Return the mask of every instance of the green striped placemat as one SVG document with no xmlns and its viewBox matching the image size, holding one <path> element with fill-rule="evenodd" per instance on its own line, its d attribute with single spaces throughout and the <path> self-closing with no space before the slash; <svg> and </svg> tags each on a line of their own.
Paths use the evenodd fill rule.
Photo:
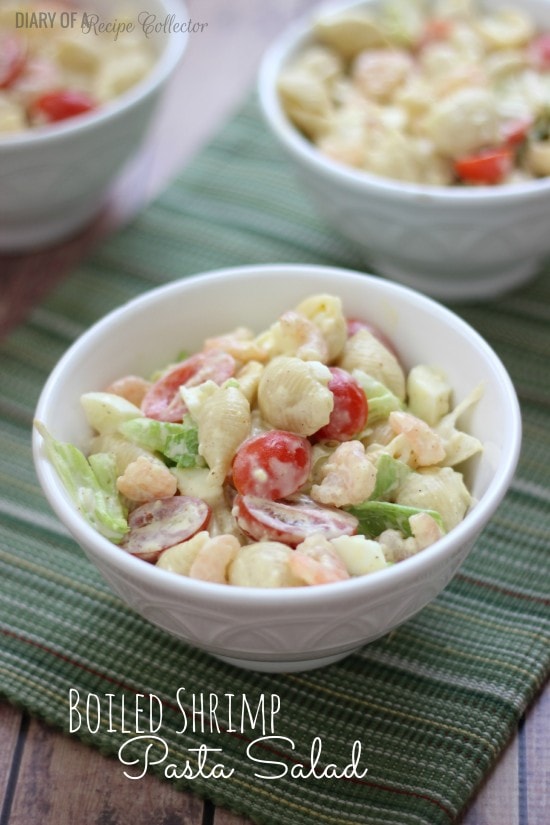
<svg viewBox="0 0 550 825">
<path fill-rule="evenodd" d="M 547 355 L 550 350 L 550 273 L 545 273 L 520 292 L 490 304 L 458 309 L 488 340 L 506 363 L 518 390 L 524 415 L 524 447 L 517 477 L 504 503 L 459 574 L 436 601 L 403 627 L 337 665 L 304 674 L 271 676 L 238 671 L 189 648 L 142 621 L 120 603 L 51 513 L 37 485 L 30 454 L 30 426 L 37 395 L 52 367 L 74 338 L 105 312 L 158 283 L 215 267 L 266 262 L 310 262 L 362 268 L 361 260 L 315 216 L 261 122 L 252 100 L 180 177 L 134 224 L 105 243 L 12 334 L 1 350 L 0 430 L 0 690 L 8 699 L 117 758 L 116 769 L 138 777 L 147 767 L 182 787 L 269 825 L 310 823 L 428 825 L 455 822 L 495 762 L 528 705 L 545 681 L 550 665 L 550 586 L 548 531 L 550 492 L 550 392 Z M 361 743 L 361 759 L 354 776 L 306 778 L 318 742 L 322 747 L 318 765 L 348 765 L 355 741 Z M 219 703 L 214 715 L 208 711 L 210 696 Z M 198 771 L 202 749 L 206 767 Z M 143 738 L 152 727 L 156 739 Z"/>
</svg>

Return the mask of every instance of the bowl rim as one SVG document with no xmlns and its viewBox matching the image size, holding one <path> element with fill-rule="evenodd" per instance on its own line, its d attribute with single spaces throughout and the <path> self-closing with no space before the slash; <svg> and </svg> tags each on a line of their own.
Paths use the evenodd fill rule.
<svg viewBox="0 0 550 825">
<path fill-rule="evenodd" d="M 319 275 L 336 279 L 344 277 L 381 290 L 386 298 L 399 294 L 414 306 L 421 305 L 470 339 L 482 357 L 488 362 L 509 402 L 507 410 L 511 439 L 508 450 L 502 453 L 500 472 L 495 474 L 486 491 L 460 524 L 433 545 L 404 561 L 370 575 L 357 577 L 325 587 L 270 588 L 223 585 L 195 580 L 166 571 L 124 552 L 96 531 L 68 500 L 57 474 L 44 454 L 42 438 L 33 426 L 32 445 L 35 470 L 44 494 L 56 515 L 88 555 L 92 546 L 94 555 L 130 578 L 144 580 L 152 576 L 153 585 L 159 585 L 168 593 L 194 599 L 213 597 L 217 603 L 235 607 L 244 602 L 248 607 L 327 604 L 359 593 L 367 596 L 391 593 L 397 586 L 411 584 L 429 570 L 432 563 L 453 557 L 458 548 L 474 540 L 492 516 L 503 498 L 514 476 L 520 452 L 522 431 L 521 413 L 514 386 L 500 358 L 480 334 L 455 313 L 427 296 L 410 288 L 374 275 L 339 267 L 304 264 L 281 264 L 273 263 L 215 269 L 182 278 L 148 290 L 106 314 L 73 342 L 54 367 L 42 389 L 36 407 L 34 418 L 48 423 L 47 410 L 53 393 L 66 368 L 92 350 L 97 340 L 113 331 L 121 318 L 140 314 L 145 307 L 150 311 L 152 302 L 165 300 L 207 283 L 254 277 L 255 282 L 282 274 L 314 283 Z"/>
<path fill-rule="evenodd" d="M 283 67 L 296 52 L 311 39 L 311 26 L 313 18 L 322 14 L 330 14 L 352 8 L 376 5 L 381 0 L 332 0 L 321 5 L 303 15 L 280 34 L 266 51 L 261 61 L 257 77 L 257 92 L 264 118 L 283 146 L 313 172 L 357 192 L 383 195 L 389 199 L 403 199 L 420 203 L 440 202 L 457 206 L 470 207 L 474 202 L 484 207 L 496 203 L 506 205 L 509 201 L 518 202 L 546 197 L 550 189 L 550 177 L 507 184 L 501 186 L 447 187 L 425 184 L 410 183 L 383 177 L 367 171 L 357 170 L 324 156 L 289 120 L 280 103 L 276 88 L 277 79 Z"/>
<path fill-rule="evenodd" d="M 140 102 L 155 92 L 172 74 L 186 50 L 188 45 L 189 33 L 169 31 L 164 40 L 163 46 L 150 71 L 142 79 L 120 95 L 102 104 L 95 110 L 61 122 L 35 127 L 26 131 L 0 137 L 0 153 L 7 150 L 18 150 L 59 140 L 70 139 L 74 136 L 100 127 L 106 121 L 121 116 Z M 169 15 L 188 15 L 187 7 L 183 0 L 156 0 Z"/>
</svg>

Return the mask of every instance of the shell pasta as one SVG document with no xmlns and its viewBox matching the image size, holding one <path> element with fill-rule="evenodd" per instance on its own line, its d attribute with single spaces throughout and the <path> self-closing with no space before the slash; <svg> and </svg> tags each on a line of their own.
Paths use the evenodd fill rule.
<svg viewBox="0 0 550 825">
<path fill-rule="evenodd" d="M 325 15 L 313 21 L 311 42 L 284 68 L 278 79 L 278 94 L 284 110 L 292 122 L 325 156 L 340 163 L 380 176 L 406 182 L 439 186 L 510 184 L 550 175 L 550 33 L 540 32 L 531 18 L 521 7 L 487 10 L 474 0 L 385 0 Z"/>
<path fill-rule="evenodd" d="M 126 92 L 149 74 L 156 60 L 156 55 L 142 28 L 137 25 L 130 9 L 118 18 L 105 19 L 96 11 L 85 11 L 68 1 L 45 2 L 26 0 L 9 0 L 0 7 L 0 138 L 70 119 L 93 111 Z"/>
<path fill-rule="evenodd" d="M 85 393 L 81 402 L 94 435 L 86 457 L 73 446 L 59 443 L 38 423 L 48 454 L 84 516 L 123 551 L 179 575 L 225 585 L 272 588 L 329 584 L 377 572 L 423 550 L 461 522 L 473 502 L 462 475 L 463 463 L 483 449 L 480 441 L 459 429 L 459 421 L 480 398 L 480 387 L 456 404 L 451 387 L 440 368 L 424 364 L 407 369 L 392 344 L 368 319 L 348 319 L 337 295 L 311 295 L 260 331 L 229 330 L 205 341 L 203 349 L 164 367 L 154 376 L 120 376 L 103 391 Z M 285 342 L 285 318 L 293 320 Z M 314 342 L 317 358 L 311 358 L 310 342 Z"/>
</svg>

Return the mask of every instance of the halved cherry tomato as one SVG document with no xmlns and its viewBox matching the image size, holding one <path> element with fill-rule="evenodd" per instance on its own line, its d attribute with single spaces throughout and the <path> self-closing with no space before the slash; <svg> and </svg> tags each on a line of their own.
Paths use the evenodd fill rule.
<svg viewBox="0 0 550 825">
<path fill-rule="evenodd" d="M 207 380 L 220 384 L 235 374 L 235 361 L 232 356 L 220 350 L 211 350 L 198 353 L 177 364 L 170 369 L 149 388 L 142 402 L 141 409 L 145 416 L 158 420 L 170 422 L 181 422 L 186 410 L 185 405 L 179 393 L 179 387 L 184 386 L 195 386 Z"/>
<path fill-rule="evenodd" d="M 526 118 L 520 118 L 509 121 L 502 126 L 501 133 L 503 143 L 509 147 L 517 147 L 525 140 L 533 123 L 532 118 Z"/>
<path fill-rule="evenodd" d="M 0 39 L 0 89 L 5 89 L 9 87 L 18 76 L 24 67 L 26 59 L 26 50 L 24 44 L 19 38 L 8 36 Z"/>
<path fill-rule="evenodd" d="M 332 440 L 343 441 L 350 440 L 365 427 L 368 415 L 368 403 L 364 391 L 356 380 L 346 371 L 337 367 L 330 367 L 331 377 L 328 384 L 328 389 L 332 392 L 334 399 L 334 406 L 327 424 L 315 433 L 313 437 L 316 440 Z"/>
<path fill-rule="evenodd" d="M 279 430 L 272 430 L 249 439 L 242 444 L 235 455 L 232 467 L 233 482 L 238 492 L 244 495 L 248 494 L 272 500 L 284 498 L 296 492 L 307 480 L 311 465 L 311 445 L 307 439 L 291 432 Z"/>
<path fill-rule="evenodd" d="M 31 116 L 47 123 L 59 122 L 91 111 L 96 108 L 96 102 L 88 93 L 75 90 L 67 89 L 47 92 L 35 100 L 31 108 Z"/>
<path fill-rule="evenodd" d="M 454 164 L 455 171 L 459 178 L 469 184 L 487 185 L 498 184 L 509 174 L 513 165 L 513 151 L 507 147 L 498 147 L 500 148 L 487 149 L 474 154 L 457 159 Z"/>
<path fill-rule="evenodd" d="M 550 33 L 543 33 L 534 38 L 529 45 L 527 50 L 529 60 L 532 66 L 538 70 L 546 71 L 550 69 Z"/>
<path fill-rule="evenodd" d="M 120 546 L 130 553 L 144 560 L 154 563 L 164 550 L 190 538 L 205 526 L 210 516 L 210 508 L 203 500 L 188 496 L 178 495 L 163 499 L 159 499 L 143 504 L 131 512 L 128 519 L 129 530 Z"/>
<path fill-rule="evenodd" d="M 251 495 L 236 495 L 233 512 L 241 529 L 255 541 L 268 540 L 279 541 L 293 547 L 297 546 L 310 535 L 321 534 L 329 539 L 344 535 L 353 535 L 357 532 L 358 521 L 355 517 L 344 511 L 320 506 L 307 496 L 298 496 L 293 499 L 277 502 Z"/>
</svg>

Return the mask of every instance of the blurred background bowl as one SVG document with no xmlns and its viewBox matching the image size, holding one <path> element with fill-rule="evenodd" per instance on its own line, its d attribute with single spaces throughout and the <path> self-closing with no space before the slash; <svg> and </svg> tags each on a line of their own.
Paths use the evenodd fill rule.
<svg viewBox="0 0 550 825">
<path fill-rule="evenodd" d="M 273 672 L 306 670 L 336 661 L 401 624 L 432 600 L 448 583 L 491 518 L 512 480 L 520 449 L 521 423 L 517 398 L 507 372 L 488 344 L 460 318 L 425 296 L 387 280 L 345 270 L 303 265 L 273 265 L 222 270 L 178 281 L 145 293 L 106 316 L 73 344 L 54 369 L 41 394 L 35 415 L 56 438 L 86 448 L 91 435 L 79 400 L 84 392 L 101 389 L 117 378 L 128 373 L 147 375 L 173 359 L 176 352 L 200 349 L 205 338 L 245 325 L 259 332 L 308 295 L 325 291 L 341 297 L 346 314 L 374 322 L 403 356 L 405 368 L 434 359 L 445 371 L 458 401 L 482 383 L 484 396 L 460 425 L 481 440 L 485 449 L 464 468 L 466 482 L 476 502 L 463 521 L 435 544 L 415 556 L 377 573 L 326 586 L 281 589 L 249 588 L 211 584 L 170 573 L 134 557 L 102 537 L 81 517 L 44 454 L 41 437 L 34 433 L 34 458 L 39 481 L 54 511 L 118 595 L 141 616 L 192 645 L 240 667 Z"/>
<path fill-rule="evenodd" d="M 307 46 L 314 42 L 311 14 L 287 30 L 265 54 L 260 70 L 258 83 L 260 103 L 269 129 L 294 165 L 297 175 L 321 216 L 362 253 L 368 266 L 379 272 L 440 299 L 469 300 L 493 298 L 525 282 L 536 273 L 545 257 L 550 254 L 550 177 L 504 186 L 444 187 L 406 183 L 381 177 L 340 164 L 323 155 L 291 122 L 283 110 L 277 90 L 277 82 L 282 70 Z M 550 31 L 550 2 L 546 0 L 522 0 L 515 3 L 490 0 L 482 6 L 492 9 L 516 6 L 529 13 L 541 29 Z M 320 7 L 315 16 L 336 13 L 345 9 L 377 6 L 377 0 L 347 1 Z"/>
<path fill-rule="evenodd" d="M 172 30 L 167 26 L 159 26 L 159 30 L 151 33 L 146 42 L 155 52 L 156 60 L 152 70 L 139 82 L 120 95 L 87 114 L 20 133 L 0 135 L 0 251 L 7 252 L 27 251 L 52 244 L 69 236 L 87 224 L 100 210 L 108 191 L 129 160 L 138 152 L 153 118 L 162 92 L 174 71 L 186 48 L 188 36 L 185 32 Z M 179 21 L 186 21 L 186 10 L 180 0 L 150 0 L 145 9 L 162 24 L 171 14 Z M 105 21 L 114 20 L 122 4 L 79 0 L 74 4 L 79 11 L 90 13 L 97 11 Z M 136 10 L 136 17 L 143 10 L 140 5 Z"/>
</svg>

